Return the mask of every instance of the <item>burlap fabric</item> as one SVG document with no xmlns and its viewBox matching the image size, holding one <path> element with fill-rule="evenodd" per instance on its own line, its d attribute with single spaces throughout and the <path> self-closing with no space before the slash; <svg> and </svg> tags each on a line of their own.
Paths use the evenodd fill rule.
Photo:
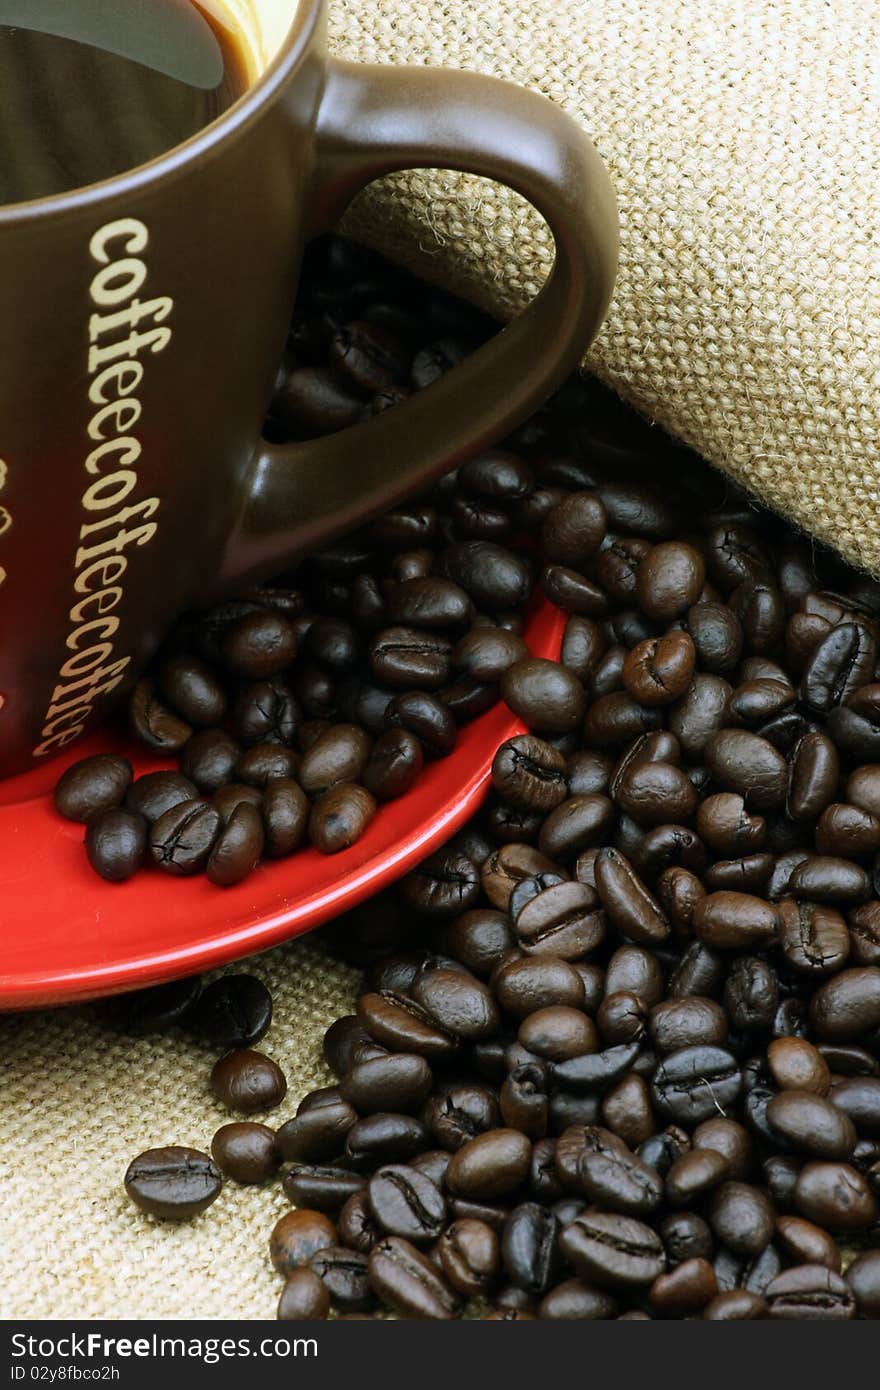
<svg viewBox="0 0 880 1390">
<path fill-rule="evenodd" d="M 880 153 L 880 10 L 872 0 L 443 0 L 332 0 L 331 37 L 336 53 L 368 61 L 451 64 L 509 78 L 546 93 L 584 122 L 611 169 L 621 205 L 621 272 L 611 315 L 589 362 L 630 401 L 856 562 L 880 571 L 877 473 L 880 426 Z M 207 1092 L 210 1056 L 182 1037 L 131 1042 L 108 1035 L 85 1010 L 3 1021 L 0 1027 L 0 1316 L 271 1317 L 278 1288 L 266 1255 L 266 1237 L 283 1198 L 230 1186 L 203 1219 L 182 1228 L 163 1227 L 133 1212 L 122 1193 L 121 1178 L 129 1158 L 144 1147 L 173 1141 L 205 1146 L 223 1116 Z M 418 173 L 399 176 L 365 193 L 349 217 L 350 230 L 427 276 L 503 315 L 514 311 L 539 285 L 553 255 L 549 234 L 518 198 L 473 178 Z M 300 944 L 274 952 L 254 966 L 276 993 L 277 1019 L 266 1045 L 290 1075 L 287 1116 L 303 1091 L 326 1080 L 318 1047 L 322 1028 L 349 1005 L 354 978 Z"/>
</svg>

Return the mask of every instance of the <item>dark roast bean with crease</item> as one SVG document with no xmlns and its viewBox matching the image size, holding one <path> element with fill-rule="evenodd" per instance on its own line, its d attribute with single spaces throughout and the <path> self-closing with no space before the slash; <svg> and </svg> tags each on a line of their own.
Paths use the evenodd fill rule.
<svg viewBox="0 0 880 1390">
<path fill-rule="evenodd" d="M 233 715 L 236 734 L 246 746 L 256 743 L 271 741 L 289 744 L 294 739 L 299 721 L 300 713 L 292 692 L 286 684 L 277 677 L 271 680 L 250 684 L 239 694 L 234 707 Z"/>
<path fill-rule="evenodd" d="M 466 1297 L 481 1296 L 489 1290 L 497 1278 L 500 1263 L 499 1240 L 494 1230 L 484 1222 L 471 1218 L 463 1218 L 446 1227 L 437 1243 L 443 1272 L 450 1285 L 460 1294 Z"/>
<path fill-rule="evenodd" d="M 773 906 L 754 896 L 735 892 L 725 891 L 710 894 L 697 905 L 693 919 L 694 931 L 703 944 L 718 950 L 741 949 L 756 945 L 769 945 L 774 941 L 778 928 L 778 915 Z"/>
<path fill-rule="evenodd" d="M 306 638 L 307 649 L 316 661 L 333 673 L 341 675 L 355 669 L 360 652 L 360 640 L 357 632 L 351 623 L 339 617 L 322 616 L 314 619 L 310 624 Z M 367 576 L 356 576 L 353 582 L 355 586 Z M 384 619 L 384 604 L 381 612 Z"/>
<path fill-rule="evenodd" d="M 504 1270 L 508 1278 L 514 1285 L 535 1296 L 545 1294 L 553 1281 L 559 1268 L 558 1236 L 558 1221 L 553 1211 L 537 1203 L 530 1202 L 516 1206 L 507 1219 L 501 1238 L 501 1257 Z"/>
<path fill-rule="evenodd" d="M 564 734 L 577 728 L 583 719 L 586 707 L 586 695 L 579 679 L 564 667 L 545 659 L 531 656 L 522 659 L 507 670 L 501 680 L 501 696 L 535 733 L 547 735 Z"/>
<path fill-rule="evenodd" d="M 649 1025 L 652 1042 L 658 1053 L 664 1055 L 692 1046 L 702 1045 L 721 1046 L 727 1041 L 728 1025 L 724 1010 L 715 1000 L 694 995 L 679 999 L 668 999 L 655 1006 L 650 1014 Z"/>
<path fill-rule="evenodd" d="M 681 998 L 696 995 L 712 998 L 721 992 L 725 971 L 724 959 L 719 952 L 697 939 L 683 952 L 668 981 L 669 998 Z"/>
<path fill-rule="evenodd" d="M 768 1314 L 767 1304 L 763 1297 L 743 1289 L 734 1289 L 717 1294 L 703 1310 L 703 1319 L 716 1321 L 739 1320 L 757 1320 L 766 1318 Z"/>
<path fill-rule="evenodd" d="M 529 954 L 543 954 L 573 960 L 587 954 L 601 942 L 605 933 L 604 915 L 599 908 L 596 894 L 586 886 L 571 880 L 546 889 L 524 905 L 514 919 L 514 927 L 518 943 Z"/>
<path fill-rule="evenodd" d="M 280 1067 L 272 1059 L 257 1051 L 249 1049 L 236 1049 L 227 1053 L 217 1061 L 211 1073 L 210 1084 L 214 1096 L 231 1110 L 247 1114 L 274 1108 L 283 1100 L 287 1090 L 287 1081 Z"/>
<path fill-rule="evenodd" d="M 446 1202 L 438 1187 L 424 1174 L 401 1165 L 389 1165 L 378 1169 L 369 1182 L 367 1190 L 370 1204 L 374 1217 L 384 1233 L 403 1237 L 417 1244 L 429 1243 L 442 1233 L 446 1215 Z"/>
<path fill-rule="evenodd" d="M 682 867 L 698 872 L 705 868 L 706 854 L 699 836 L 687 826 L 673 824 L 662 824 L 647 831 L 639 842 L 632 847 L 631 856 L 635 867 L 642 876 L 648 878 L 658 878 L 667 868 L 675 866 Z"/>
<path fill-rule="evenodd" d="M 880 966 L 880 902 L 873 900 L 868 903 L 851 910 L 847 915 L 849 931 L 852 964 L 864 966 Z"/>
<path fill-rule="evenodd" d="M 547 1134 L 549 1116 L 548 1095 L 548 1082 L 546 1069 L 539 1060 L 514 1066 L 503 1081 L 499 1095 L 501 1119 L 508 1128 L 517 1130 L 533 1139 L 540 1140 Z"/>
<path fill-rule="evenodd" d="M 880 846 L 880 819 L 854 806 L 843 803 L 833 803 L 824 810 L 815 827 L 814 836 L 815 846 L 820 855 L 836 855 L 859 859 L 873 855 Z"/>
<path fill-rule="evenodd" d="M 693 872 L 678 866 L 673 866 L 666 869 L 659 875 L 656 886 L 657 898 L 676 938 L 683 941 L 693 936 L 693 917 L 697 905 L 706 895 L 704 886 Z"/>
<path fill-rule="evenodd" d="M 763 1178 L 770 1196 L 778 1211 L 789 1211 L 793 1208 L 795 1186 L 802 1165 L 800 1160 L 788 1154 L 776 1154 L 765 1160 L 762 1166 Z"/>
<path fill-rule="evenodd" d="M 783 804 L 788 790 L 788 767 L 782 755 L 765 739 L 746 730 L 736 729 L 723 729 L 710 737 L 705 747 L 706 764 L 712 777 L 723 789 L 741 793 L 750 809 L 760 811 L 771 810 Z"/>
<path fill-rule="evenodd" d="M 366 789 L 356 784 L 341 782 L 319 796 L 312 808 L 308 824 L 309 841 L 322 853 L 333 854 L 349 847 L 357 841 L 364 832 L 375 814 L 377 807 L 374 799 Z"/>
<path fill-rule="evenodd" d="M 60 777 L 53 794 L 55 809 L 68 820 L 86 823 L 96 814 L 119 807 L 125 798 L 127 810 L 140 812 L 140 806 L 128 804 L 133 775 L 131 763 L 125 758 L 110 754 L 97 754 L 74 763 Z"/>
<path fill-rule="evenodd" d="M 499 1021 L 497 1007 L 487 987 L 467 973 L 441 968 L 429 968 L 418 973 L 411 988 L 412 997 L 438 1025 L 446 1033 L 468 1040 L 475 1040 L 495 1033 Z"/>
<path fill-rule="evenodd" d="M 241 616 L 228 628 L 222 642 L 223 658 L 230 673 L 252 680 L 263 680 L 278 674 L 292 663 L 296 653 L 297 643 L 294 629 L 286 617 L 279 612 L 264 608 Z"/>
<path fill-rule="evenodd" d="M 420 1120 L 412 1116 L 390 1112 L 376 1112 L 359 1119 L 346 1131 L 345 1152 L 346 1161 L 356 1168 L 390 1162 L 404 1162 L 426 1146 L 428 1135 Z"/>
<path fill-rule="evenodd" d="M 464 854 L 443 848 L 426 859 L 402 880 L 400 892 L 403 902 L 414 910 L 431 917 L 443 917 L 455 915 L 469 908 L 475 901 L 479 892 L 480 878 L 475 866 Z"/>
<path fill-rule="evenodd" d="M 460 1310 L 460 1299 L 433 1262 L 410 1242 L 397 1236 L 390 1236 L 375 1245 L 368 1258 L 369 1282 L 371 1290 L 387 1306 L 406 1317 L 431 1320 L 448 1319 L 457 1316 Z"/>
<path fill-rule="evenodd" d="M 153 863 L 164 871 L 177 876 L 194 874 L 204 868 L 222 826 L 221 816 L 215 808 L 200 801 L 181 802 L 162 814 L 149 828 L 149 854 Z"/>
<path fill-rule="evenodd" d="M 621 934 L 640 945 L 650 945 L 663 941 L 669 934 L 669 925 L 660 906 L 644 885 L 625 856 L 615 849 L 602 848 L 596 860 L 595 869 L 597 893 L 608 918 Z"/>
<path fill-rule="evenodd" d="M 877 1201 L 863 1175 L 847 1163 L 811 1161 L 804 1165 L 796 1180 L 793 1196 L 795 1208 L 802 1215 L 827 1230 L 843 1233 L 862 1230 L 876 1222 L 878 1211 Z"/>
<path fill-rule="evenodd" d="M 637 537 L 607 538 L 592 567 L 600 585 L 609 597 L 619 603 L 634 602 L 636 596 L 638 566 L 651 549 L 650 541 Z"/>
<path fill-rule="evenodd" d="M 120 808 L 110 808 L 94 814 L 87 825 L 84 841 L 88 861 L 93 870 L 108 882 L 121 883 L 131 878 L 143 862 L 147 852 L 148 824 L 140 814 Z"/>
<path fill-rule="evenodd" d="M 596 1023 L 605 1043 L 612 1046 L 641 1040 L 645 1036 L 648 1010 L 644 1000 L 629 991 L 607 992 L 596 1014 Z M 595 1051 L 595 1046 L 581 1051 Z"/>
<path fill-rule="evenodd" d="M 271 781 L 281 778 L 291 778 L 298 775 L 300 760 L 297 754 L 292 750 L 276 743 L 265 742 L 253 745 L 244 751 L 238 759 L 235 769 L 235 777 L 243 783 L 262 789 Z"/>
<path fill-rule="evenodd" d="M 450 580 L 435 576 L 411 578 L 397 585 L 388 598 L 387 608 L 390 621 L 400 627 L 444 631 L 468 625 L 473 617 L 474 610 L 470 599 L 461 587 Z"/>
<path fill-rule="evenodd" d="M 602 1093 L 631 1069 L 639 1053 L 639 1042 L 621 1044 L 599 1051 L 552 1064 L 552 1076 L 559 1087 L 577 1093 Z"/>
<path fill-rule="evenodd" d="M 617 1211 L 634 1216 L 647 1216 L 658 1208 L 663 1198 L 663 1183 L 656 1171 L 636 1155 L 624 1149 L 608 1148 L 585 1153 L 581 1157 L 578 1167 L 580 1189 L 592 1204 L 606 1210 Z"/>
<path fill-rule="evenodd" d="M 210 794 L 229 782 L 235 780 L 235 770 L 242 752 L 238 743 L 222 730 L 210 729 L 197 732 L 188 740 L 181 754 L 180 764 L 182 773 L 196 785 L 201 792 Z"/>
<path fill-rule="evenodd" d="M 349 724 L 336 724 L 322 733 L 303 755 L 297 773 L 297 779 L 308 795 L 314 796 L 341 782 L 355 782 L 359 780 L 370 756 L 371 740 L 362 728 Z"/>
<path fill-rule="evenodd" d="M 539 1306 L 537 1316 L 543 1320 L 606 1320 L 615 1317 L 619 1305 L 608 1293 L 579 1279 L 569 1279 L 558 1284 L 545 1295 Z"/>
<path fill-rule="evenodd" d="M 584 1280 L 613 1290 L 645 1287 L 665 1271 L 665 1259 L 662 1244 L 658 1235 L 648 1226 L 634 1218 L 614 1213 L 589 1212 L 583 1214 L 561 1232 L 559 1244 L 561 1252 Z"/>
<path fill-rule="evenodd" d="M 723 1182 L 715 1191 L 708 1209 L 708 1220 L 717 1240 L 730 1251 L 743 1257 L 758 1255 L 768 1245 L 774 1234 L 774 1209 L 767 1196 L 758 1188 L 736 1181 Z"/>
<path fill-rule="evenodd" d="M 159 699 L 154 682 L 148 678 L 142 678 L 136 685 L 129 699 L 128 713 L 131 730 L 140 742 L 154 752 L 168 755 L 179 752 L 192 736 L 192 727 L 180 718 Z"/>
<path fill-rule="evenodd" d="M 339 1214 L 336 1222 L 339 1242 L 347 1248 L 357 1251 L 362 1254 L 368 1254 L 373 1247 L 383 1236 L 383 1232 L 375 1220 L 366 1189 L 362 1189 L 348 1198 Z"/>
<path fill-rule="evenodd" d="M 782 1272 L 767 1286 L 766 1295 L 770 1320 L 804 1320 L 835 1321 L 853 1319 L 856 1315 L 856 1301 L 849 1286 L 839 1274 L 820 1264 L 804 1263 Z"/>
<path fill-rule="evenodd" d="M 455 1039 L 440 1028 L 422 1007 L 407 997 L 385 991 L 380 993 L 368 993 L 359 997 L 357 1004 L 357 1016 L 361 1025 L 374 1040 L 394 1052 L 414 1053 L 430 1059 L 449 1055 L 455 1051 L 457 1044 Z"/>
<path fill-rule="evenodd" d="M 253 805 L 243 802 L 236 807 L 216 838 L 206 864 L 206 875 L 213 884 L 225 887 L 239 883 L 255 869 L 260 860 L 264 844 L 263 822 L 259 810 Z"/>
<path fill-rule="evenodd" d="M 876 657 L 876 643 L 867 628 L 862 623 L 845 622 L 838 625 L 816 646 L 808 660 L 801 679 L 800 696 L 806 707 L 815 713 L 827 714 L 834 706 L 844 704 L 855 691 L 872 680 Z"/>
<path fill-rule="evenodd" d="M 454 1152 L 479 1134 L 496 1129 L 499 1124 L 500 1114 L 498 1099 L 495 1093 L 484 1086 L 473 1082 L 446 1084 L 429 1098 L 422 1112 L 422 1118 L 435 1142 L 444 1149 Z"/>
<path fill-rule="evenodd" d="M 845 1274 L 845 1279 L 855 1298 L 859 1316 L 863 1318 L 875 1320 L 880 1318 L 880 1250 L 874 1249 L 860 1254 L 848 1267 Z"/>
<path fill-rule="evenodd" d="M 539 537 L 539 546 L 543 555 L 555 561 L 577 567 L 582 566 L 598 549 L 606 530 L 607 518 L 605 508 L 599 494 L 588 491 L 578 491 L 570 494 L 549 512 L 542 525 Z"/>
<path fill-rule="evenodd" d="M 816 1035 L 824 1042 L 858 1042 L 880 1025 L 880 967 L 860 967 L 842 971 L 821 985 L 816 991 L 810 1003 L 810 1020 Z"/>
<path fill-rule="evenodd" d="M 215 792 L 211 799 L 211 803 L 220 813 L 224 826 L 229 824 L 230 819 L 235 810 L 242 804 L 247 804 L 260 811 L 263 803 L 263 794 L 260 789 L 240 783 L 231 783 Z"/>
<path fill-rule="evenodd" d="M 492 782 L 497 792 L 507 801 L 526 810 L 546 813 L 563 803 L 567 796 L 566 766 L 564 757 L 542 739 L 529 735 L 519 735 L 501 744 L 495 755 L 492 766 Z"/>
<path fill-rule="evenodd" d="M 597 701 L 613 693 L 622 693 L 622 673 L 628 650 L 622 644 L 615 644 L 606 650 L 596 665 L 589 683 L 589 693 L 592 700 Z M 660 721 L 656 715 L 649 726 L 656 728 Z M 627 700 L 627 704 L 633 707 L 632 702 Z"/>
<path fill-rule="evenodd" d="M 321 1250 L 334 1246 L 337 1240 L 336 1228 L 326 1215 L 316 1210 L 301 1209 L 285 1213 L 274 1226 L 270 1239 L 270 1255 L 274 1268 L 286 1279 L 293 1271 L 308 1265 L 314 1255 Z"/>
<path fill-rule="evenodd" d="M 628 767 L 619 780 L 615 794 L 618 806 L 642 828 L 684 822 L 692 815 L 697 805 L 697 792 L 684 770 L 669 763 L 648 763 Z"/>
<path fill-rule="evenodd" d="M 658 1067 L 652 1082 L 652 1098 L 659 1111 L 681 1124 L 700 1123 L 736 1101 L 742 1088 L 742 1075 L 734 1057 L 727 1050 L 714 1046 L 700 1045 L 681 1049 L 665 1057 Z"/>
<path fill-rule="evenodd" d="M 527 1178 L 531 1155 L 531 1144 L 525 1136 L 510 1128 L 498 1128 L 479 1135 L 465 1144 L 454 1153 L 447 1171 L 447 1188 L 454 1196 L 482 1201 L 506 1196 L 515 1191 Z"/>
<path fill-rule="evenodd" d="M 623 683 L 628 694 L 638 703 L 644 706 L 658 706 L 670 704 L 681 696 L 689 684 L 694 672 L 695 654 L 694 644 L 686 632 L 674 631 L 659 637 L 653 637 L 641 642 L 630 651 L 623 668 Z"/>
<path fill-rule="evenodd" d="M 737 859 L 717 861 L 705 871 L 704 880 L 706 888 L 712 892 L 725 891 L 736 891 L 750 893 L 757 893 L 761 891 L 768 880 L 774 866 L 774 856 L 768 853 L 761 853 Z"/>
<path fill-rule="evenodd" d="M 742 1258 L 723 1248 L 716 1257 L 714 1264 L 719 1288 L 729 1290 L 740 1284 L 749 1292 L 763 1297 L 768 1286 L 781 1271 L 782 1267 L 781 1257 L 773 1244 L 768 1244 L 760 1253 L 750 1260 Z"/>
<path fill-rule="evenodd" d="M 741 956 L 732 963 L 723 991 L 723 1002 L 734 1033 L 745 1034 L 768 1031 L 772 1025 L 779 1000 L 779 990 L 777 978 L 768 963 L 759 957 Z"/>
<path fill-rule="evenodd" d="M 811 822 L 818 818 L 835 797 L 839 775 L 839 757 L 834 744 L 824 733 L 814 731 L 806 734 L 795 745 L 791 758 L 786 809 L 787 816 L 798 822 Z"/>
<path fill-rule="evenodd" d="M 639 946 L 622 946 L 614 954 L 609 961 L 606 973 L 605 988 L 608 994 L 628 992 L 637 996 L 652 1008 L 663 996 L 663 978 L 662 969 L 654 954 Z"/>
<path fill-rule="evenodd" d="M 336 1244 L 317 1251 L 309 1263 L 309 1267 L 319 1278 L 329 1294 L 332 1305 L 338 1310 L 345 1313 L 366 1311 L 374 1305 L 374 1299 L 368 1276 L 368 1258 L 366 1254 Z"/>
<path fill-rule="evenodd" d="M 680 762 L 681 752 L 678 742 L 674 735 L 664 730 L 658 730 L 641 736 L 625 749 L 615 763 L 608 786 L 609 794 L 612 798 L 616 798 L 623 776 L 633 768 L 646 763 L 667 763 L 676 765 Z"/>
<path fill-rule="evenodd" d="M 786 1090 L 773 1098 L 767 1109 L 767 1119 L 771 1129 L 795 1152 L 811 1157 L 826 1159 L 846 1159 L 850 1157 L 856 1144 L 856 1129 L 850 1117 L 834 1103 L 833 1098 L 824 1098 L 805 1091 Z"/>
<path fill-rule="evenodd" d="M 670 1266 L 676 1266 L 693 1259 L 711 1259 L 714 1252 L 714 1244 L 711 1230 L 703 1218 L 694 1212 L 682 1211 L 667 1216 L 660 1224 L 659 1231 L 667 1256 L 667 1261 Z"/>
<path fill-rule="evenodd" d="M 583 615 L 573 614 L 568 617 L 563 635 L 560 657 L 561 663 L 586 685 L 591 681 L 607 646 L 605 636 L 599 623 L 593 619 Z"/>
<path fill-rule="evenodd" d="M 271 1024 L 273 1013 L 272 996 L 264 983 L 252 975 L 244 973 L 232 973 L 215 980 L 205 988 L 187 1021 L 212 1046 L 223 1049 L 251 1047 L 263 1037 Z"/>
<path fill-rule="evenodd" d="M 714 602 L 699 602 L 689 609 L 686 616 L 686 629 L 692 640 L 700 668 L 707 672 L 724 675 L 733 670 L 739 661 L 743 644 L 742 626 L 737 614 L 723 604 Z"/>
<path fill-rule="evenodd" d="M 402 727 L 417 737 L 428 755 L 438 757 L 446 757 L 454 748 L 457 738 L 456 724 L 448 709 L 435 697 L 424 691 L 412 691 L 398 695 L 391 700 L 385 712 L 385 724 L 387 728 Z"/>
<path fill-rule="evenodd" d="M 503 845 L 511 843 L 530 844 L 536 841 L 544 819 L 540 812 L 530 811 L 513 806 L 506 802 L 492 800 L 485 818 L 486 829 L 494 841 Z"/>
<path fill-rule="evenodd" d="M 755 531 L 750 527 L 735 522 L 719 525 L 711 530 L 706 537 L 709 574 L 725 593 L 730 593 L 738 586 L 750 580 L 768 577 L 771 572 L 770 560 L 762 542 Z"/>
<path fill-rule="evenodd" d="M 547 955 L 537 955 L 508 962 L 501 967 L 492 981 L 493 992 L 501 1009 L 515 1019 L 522 1019 L 539 1009 L 559 1004 L 582 1009 L 585 997 L 583 982 L 576 969 L 565 960 Z"/>
<path fill-rule="evenodd" d="M 124 1178 L 125 1190 L 131 1201 L 141 1210 L 162 1220 L 187 1220 L 202 1213 L 220 1194 L 222 1183 L 221 1173 L 214 1161 L 202 1152 L 189 1148 L 173 1146 L 145 1151 L 130 1163 Z"/>
<path fill-rule="evenodd" d="M 453 651 L 452 658 L 455 668 L 470 678 L 486 683 L 497 683 L 509 668 L 528 654 L 528 649 L 521 637 L 500 628 L 490 627 L 478 628 L 474 627 L 458 642 Z"/>
<path fill-rule="evenodd" d="M 599 844 L 610 831 L 615 819 L 614 805 L 608 797 L 600 794 L 572 795 L 553 808 L 543 821 L 538 839 L 539 848 L 552 859 L 563 864 L 569 862 L 585 849 Z"/>
<path fill-rule="evenodd" d="M 724 792 L 709 796 L 699 805 L 696 816 L 696 829 L 705 845 L 720 855 L 727 856 L 745 855 L 762 849 L 766 835 L 766 822 L 763 817 L 751 815 L 747 810 L 742 796 L 732 792 Z"/>
<path fill-rule="evenodd" d="M 529 1179 L 529 1190 L 536 1199 L 547 1205 L 551 1204 L 561 1224 L 566 1224 L 566 1219 L 571 1219 L 582 1210 L 585 1204 L 581 1203 L 570 1213 L 561 1210 L 560 1203 L 565 1204 L 566 1200 L 562 1184 L 556 1172 L 555 1161 L 556 1139 L 544 1137 L 537 1139 L 533 1145 Z M 513 1129 L 518 1126 L 510 1125 Z"/>
<path fill-rule="evenodd" d="M 546 566 L 541 572 L 540 579 L 541 586 L 548 599 L 565 613 L 599 619 L 608 612 L 608 599 L 599 586 L 571 567 L 554 564 Z"/>
<path fill-rule="evenodd" d="M 404 626 L 393 626 L 385 629 L 372 640 L 369 652 L 370 668 L 375 679 L 392 689 L 407 690 L 416 685 L 435 690 L 448 681 L 451 671 L 451 642 L 445 636 Z"/>
<path fill-rule="evenodd" d="M 605 506 L 610 530 L 626 532 L 652 539 L 659 539 L 673 534 L 678 521 L 673 508 L 662 500 L 656 489 L 626 480 L 608 480 L 602 479 L 597 486 L 597 491 Z"/>
<path fill-rule="evenodd" d="M 300 1164 L 322 1163 L 339 1157 L 344 1153 L 346 1136 L 359 1117 L 351 1104 L 340 1098 L 339 1100 L 304 1111 L 281 1126 L 277 1132 L 276 1141 L 278 1150 L 284 1160 Z"/>
<path fill-rule="evenodd" d="M 839 1247 L 829 1234 L 813 1223 L 796 1216 L 783 1215 L 776 1218 L 776 1238 L 783 1252 L 796 1264 L 812 1264 L 821 1265 L 839 1274 L 841 1270 L 842 1259 Z"/>
<path fill-rule="evenodd" d="M 734 589 L 729 598 L 730 607 L 741 622 L 746 649 L 753 654 L 771 653 L 779 647 L 783 637 L 786 617 L 783 597 L 774 585 L 759 579 L 748 579 Z"/>
<path fill-rule="evenodd" d="M 847 960 L 850 949 L 850 938 L 844 919 L 834 908 L 817 903 L 786 898 L 779 903 L 778 912 L 780 944 L 786 960 L 794 970 L 805 975 L 821 976 L 840 970 Z"/>
</svg>

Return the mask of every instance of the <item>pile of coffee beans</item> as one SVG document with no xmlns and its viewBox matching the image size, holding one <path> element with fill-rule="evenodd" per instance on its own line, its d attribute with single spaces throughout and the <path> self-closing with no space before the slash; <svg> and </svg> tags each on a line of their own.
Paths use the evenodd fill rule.
<svg viewBox="0 0 880 1390">
<path fill-rule="evenodd" d="M 310 752 L 340 716 L 375 741 L 405 728 L 420 743 L 422 757 L 443 752 L 436 740 L 442 714 L 453 720 L 500 693 L 531 732 L 508 741 L 496 753 L 491 796 L 480 816 L 398 885 L 332 925 L 325 946 L 366 972 L 356 1014 L 333 1023 L 324 1040 L 336 1084 L 308 1095 L 273 1134 L 263 1123 L 226 1124 L 215 1138 L 211 1158 L 185 1149 L 143 1154 L 128 1172 L 129 1193 L 159 1216 L 193 1215 L 232 1181 L 268 1181 L 278 1174 L 293 1208 L 271 1234 L 271 1257 L 285 1281 L 278 1315 L 452 1317 L 474 1308 L 495 1319 L 880 1317 L 880 586 L 795 535 L 731 485 L 618 408 L 593 383 L 573 381 L 502 449 L 466 465 L 430 495 L 305 567 L 303 613 L 320 611 L 303 644 L 307 668 L 293 667 L 294 736 L 255 744 L 211 724 L 207 736 L 232 742 L 212 798 L 243 778 L 240 761 L 254 746 L 298 761 L 257 786 L 265 808 L 275 777 L 303 788 L 315 814 L 328 783 L 302 778 Z M 237 1114 L 261 1113 L 284 1098 L 279 1067 L 253 1048 L 263 1032 L 242 1027 L 214 1032 L 214 1091 Z M 366 328 L 329 365 L 296 366 L 285 400 L 300 430 L 319 429 L 315 401 L 339 392 L 345 361 L 362 369 Z M 520 608 L 534 582 L 569 615 L 559 663 L 534 658 L 519 646 Z M 347 675 L 309 647 L 315 623 L 330 621 L 375 632 L 355 709 Z M 148 1018 L 211 1027 L 210 991 L 173 985 L 135 1006 Z M 255 610 L 192 629 L 226 651 L 242 619 L 257 626 L 282 611 L 265 597 Z M 325 342 L 334 312 L 318 295 L 294 326 L 293 341 Z M 384 309 L 356 320 L 403 339 L 405 310 L 386 282 Z M 110 765 L 102 770 L 111 816 L 137 791 Z M 191 797 L 186 812 L 174 808 L 188 844 L 213 803 Z M 168 675 L 155 678 L 170 717 L 194 726 Z M 326 247 L 323 284 L 335 305 L 332 266 L 351 253 Z M 375 795 L 352 761 L 336 785 Z M 457 585 L 460 634 L 436 595 Z M 330 692 L 320 713 L 301 671 Z M 214 675 L 222 665 L 205 646 L 194 650 Z M 379 595 L 369 630 L 358 603 Z M 406 520 L 432 510 L 429 536 Z M 354 401 L 368 377 L 345 386 Z"/>
</svg>

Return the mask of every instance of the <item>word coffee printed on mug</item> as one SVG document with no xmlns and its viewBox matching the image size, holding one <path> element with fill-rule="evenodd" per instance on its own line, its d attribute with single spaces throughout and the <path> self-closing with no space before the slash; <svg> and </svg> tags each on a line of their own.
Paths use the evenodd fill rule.
<svg viewBox="0 0 880 1390">
<path fill-rule="evenodd" d="M 114 612 L 126 594 L 123 579 L 129 565 L 128 548 L 147 546 L 156 536 L 160 498 L 152 496 L 129 500 L 140 480 L 135 466 L 142 455 L 142 444 L 133 432 L 143 412 L 138 393 L 146 371 L 140 356 L 160 354 L 169 344 L 173 331 L 166 325 L 174 304 L 170 296 L 142 299 L 138 296 L 149 275 L 144 255 L 150 239 L 146 224 L 134 218 L 121 218 L 99 228 L 89 241 L 90 256 L 99 266 L 89 286 L 93 311 L 89 319 L 88 398 L 94 409 L 86 429 L 93 446 L 83 462 L 86 474 L 92 479 L 80 500 L 85 519 L 79 530 L 80 545 L 75 555 L 73 587 L 76 597 L 69 611 L 70 630 L 64 643 L 71 654 L 63 662 L 44 717 L 41 743 L 32 751 L 35 758 L 55 753 L 81 734 L 99 698 L 119 686 L 132 658 L 118 653 L 114 640 L 121 621 Z"/>
</svg>

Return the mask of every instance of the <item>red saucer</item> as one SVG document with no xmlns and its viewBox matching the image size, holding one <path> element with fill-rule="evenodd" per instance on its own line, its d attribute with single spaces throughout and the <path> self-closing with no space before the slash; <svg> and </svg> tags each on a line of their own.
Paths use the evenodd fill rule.
<svg viewBox="0 0 880 1390">
<path fill-rule="evenodd" d="M 481 803 L 497 744 L 523 729 L 507 706 L 500 703 L 463 729 L 453 755 L 428 765 L 411 793 L 381 808 L 364 837 L 351 849 L 330 857 L 309 849 L 288 859 L 262 865 L 243 883 L 227 890 L 215 887 L 203 876 L 176 880 L 157 871 L 142 871 L 126 884 L 111 885 L 98 878 L 88 866 L 82 846 L 83 828 L 58 817 L 51 804 L 50 789 L 66 764 L 111 746 L 111 739 L 101 734 L 41 770 L 0 784 L 0 1011 L 72 1002 L 153 984 L 220 965 L 309 931 L 394 881 L 454 833 Z M 546 602 L 536 608 L 524 635 L 534 655 L 558 657 L 565 616 Z M 135 745 L 118 747 L 133 761 L 136 775 L 171 764 L 147 760 Z"/>
</svg>

